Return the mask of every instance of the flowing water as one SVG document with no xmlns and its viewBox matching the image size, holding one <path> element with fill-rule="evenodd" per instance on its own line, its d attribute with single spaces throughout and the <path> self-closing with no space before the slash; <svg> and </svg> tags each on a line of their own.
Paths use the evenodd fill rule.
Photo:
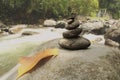
<svg viewBox="0 0 120 80">
<path fill-rule="evenodd" d="M 43 28 L 39 29 L 27 29 L 29 32 L 29 30 L 33 31 L 38 32 L 38 34 L 29 36 L 21 36 L 21 33 L 26 30 L 20 31 L 22 32 L 17 34 L 1 37 L 0 38 L 0 80 L 6 80 L 7 76 L 8 78 L 11 73 L 18 69 L 16 68 L 18 67 L 15 67 L 19 61 L 19 59 L 20 57 L 30 55 L 35 48 L 37 48 L 37 46 L 50 40 L 57 39 L 55 38 L 60 38 L 62 37 L 62 33 L 66 30 L 65 29 L 61 29 L 47 28 Z M 95 37 L 95 36 L 88 35 L 84 35 L 84 37 L 88 38 L 89 40 L 92 39 L 90 40 L 94 39 L 92 37 L 96 38 Z"/>
<path fill-rule="evenodd" d="M 52 31 L 52 28 L 49 28 L 45 29 L 36 29 L 36 31 L 40 32 L 36 35 L 28 36 L 21 36 L 20 32 L 19 34 L 18 34 L 2 37 L 0 39 L 0 76 L 4 75 L 7 72 L 13 68 L 18 62 L 20 57 L 22 56 L 26 56 L 30 54 L 34 48 L 35 48 L 39 45 L 47 41 L 57 38 L 61 37 L 61 34 L 63 30 L 62 29 L 60 33 L 60 29 L 59 31 Z"/>
</svg>

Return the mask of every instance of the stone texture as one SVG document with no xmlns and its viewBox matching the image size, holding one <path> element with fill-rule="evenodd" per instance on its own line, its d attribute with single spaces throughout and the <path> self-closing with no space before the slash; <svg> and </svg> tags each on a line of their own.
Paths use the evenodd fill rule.
<svg viewBox="0 0 120 80">
<path fill-rule="evenodd" d="M 105 44 L 107 45 L 116 46 L 120 47 L 117 45 L 120 45 L 120 28 L 113 28 L 111 27 L 106 33 L 104 36 L 105 40 Z"/>
<path fill-rule="evenodd" d="M 120 48 L 120 44 L 110 39 L 105 39 L 105 43 L 104 44 L 111 47 L 116 47 Z"/>
<path fill-rule="evenodd" d="M 105 35 L 105 39 L 110 39 L 115 41 L 119 43 L 120 43 L 120 29 L 109 29 Z"/>
<path fill-rule="evenodd" d="M 120 28 L 120 20 L 116 20 L 113 25 L 110 25 L 113 27 Z"/>
<path fill-rule="evenodd" d="M 79 35 L 82 31 L 82 29 L 81 28 L 78 28 L 64 32 L 63 33 L 63 37 L 66 38 L 74 38 L 79 36 Z"/>
<path fill-rule="evenodd" d="M 83 29 L 84 33 L 92 33 L 97 35 L 101 35 L 105 34 L 109 27 L 110 26 L 106 26 L 102 21 L 97 21 L 99 22 L 88 22 L 84 23 L 81 25 L 79 26 Z"/>
<path fill-rule="evenodd" d="M 69 18 L 67 21 L 68 24 L 72 24 L 74 22 L 74 18 Z"/>
<path fill-rule="evenodd" d="M 58 43 L 57 43 L 59 39 L 55 40 L 53 40 L 41 45 L 36 49 L 34 53 L 44 49 L 51 48 L 59 48 L 59 50 L 59 55 L 55 57 L 43 59 L 44 60 L 40 61 L 38 65 L 32 70 L 24 75 L 20 78 L 18 80 L 119 80 L 120 78 L 120 52 L 116 50 L 113 50 L 113 49 L 103 45 L 94 45 L 90 46 L 90 49 L 82 50 L 76 50 L 72 51 L 64 49 L 60 49 Z M 12 79 L 18 74 L 16 73 L 12 76 L 12 74 L 8 80 L 15 80 L 17 79 Z"/>
<path fill-rule="evenodd" d="M 57 21 L 56 26 L 55 24 L 55 28 L 65 28 L 67 24 L 65 21 Z"/>
<path fill-rule="evenodd" d="M 79 36 L 79 35 L 82 31 L 82 28 L 78 28 L 80 24 L 80 21 L 79 20 L 75 20 L 75 17 L 71 17 L 73 18 L 69 18 L 67 22 L 68 24 L 65 28 L 69 31 L 63 32 L 63 38 L 59 41 L 59 45 L 63 48 L 71 50 L 85 49 L 89 47 L 91 43 L 90 42 L 89 40 Z"/>
<path fill-rule="evenodd" d="M 89 47 L 91 43 L 90 42 L 89 40 L 82 37 L 76 37 L 78 38 L 65 39 L 66 38 L 60 39 L 59 44 L 61 47 L 67 49 L 72 50 L 85 49 Z"/>
<path fill-rule="evenodd" d="M 79 21 L 75 21 L 64 28 L 68 29 L 66 30 L 71 30 L 76 28 L 79 27 L 80 23 Z"/>
</svg>

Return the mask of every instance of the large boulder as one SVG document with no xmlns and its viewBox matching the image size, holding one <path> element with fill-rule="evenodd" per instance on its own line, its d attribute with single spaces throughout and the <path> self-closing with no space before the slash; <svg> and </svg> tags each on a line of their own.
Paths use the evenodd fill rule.
<svg viewBox="0 0 120 80">
<path fill-rule="evenodd" d="M 45 20 L 43 24 L 43 26 L 48 27 L 54 27 L 56 25 L 56 21 L 52 19 L 47 19 L 49 20 Z"/>
<path fill-rule="evenodd" d="M 117 22 L 117 20 L 111 19 L 107 21 L 110 23 L 108 24 L 112 25 Z"/>
<path fill-rule="evenodd" d="M 80 27 L 82 27 L 84 32 L 87 32 L 92 33 L 97 35 L 101 35 L 106 33 L 106 31 L 109 27 L 110 26 L 106 26 L 103 22 L 99 21 L 97 22 L 88 22 L 81 25 Z"/>
<path fill-rule="evenodd" d="M 120 47 L 120 28 L 111 27 L 106 33 L 104 36 L 105 40 L 105 44 L 111 46 L 116 47 Z"/>
<path fill-rule="evenodd" d="M 114 23 L 111 27 L 113 27 L 120 28 L 120 20 L 118 20 L 115 22 Z"/>
<path fill-rule="evenodd" d="M 25 74 L 17 80 L 119 80 L 120 78 L 120 51 L 116 49 L 115 50 L 109 47 L 102 45 L 92 45 L 89 49 L 85 50 L 78 50 L 70 51 L 72 50 L 61 49 L 58 44 L 59 39 L 55 40 L 53 40 L 39 46 L 34 52 L 34 53 L 44 49 L 51 48 L 58 48 L 59 50 L 59 55 L 55 57 L 51 57 L 44 59 L 38 63 L 38 65 L 29 72 Z M 13 76 L 11 76 L 7 79 L 10 80 L 16 80 L 12 78 L 14 77 L 16 76 L 16 72 Z"/>
<path fill-rule="evenodd" d="M 112 47 L 120 48 L 120 44 L 117 42 L 110 39 L 105 39 L 105 45 Z"/>
</svg>

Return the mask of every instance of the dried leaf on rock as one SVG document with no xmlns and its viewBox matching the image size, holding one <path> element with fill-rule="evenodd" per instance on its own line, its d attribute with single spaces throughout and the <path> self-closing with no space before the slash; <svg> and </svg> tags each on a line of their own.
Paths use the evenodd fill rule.
<svg viewBox="0 0 120 80">
<path fill-rule="evenodd" d="M 44 52 L 39 52 L 35 55 L 31 57 L 22 57 L 20 60 L 20 65 L 18 69 L 18 74 L 17 79 L 23 75 L 24 74 L 31 70 L 34 66 L 35 68 L 35 66 L 38 62 L 44 58 L 51 56 L 55 56 L 58 55 L 58 50 L 56 49 L 48 49 L 46 50 L 42 51 Z"/>
</svg>

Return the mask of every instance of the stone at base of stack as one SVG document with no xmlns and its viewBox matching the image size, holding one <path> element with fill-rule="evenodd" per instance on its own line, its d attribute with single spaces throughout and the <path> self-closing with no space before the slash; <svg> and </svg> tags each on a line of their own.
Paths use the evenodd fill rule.
<svg viewBox="0 0 120 80">
<path fill-rule="evenodd" d="M 76 37 L 78 38 L 73 38 L 69 39 L 63 38 L 59 40 L 59 45 L 63 48 L 73 50 L 85 49 L 89 47 L 90 45 L 90 41 L 88 39 L 81 37 Z"/>
</svg>

